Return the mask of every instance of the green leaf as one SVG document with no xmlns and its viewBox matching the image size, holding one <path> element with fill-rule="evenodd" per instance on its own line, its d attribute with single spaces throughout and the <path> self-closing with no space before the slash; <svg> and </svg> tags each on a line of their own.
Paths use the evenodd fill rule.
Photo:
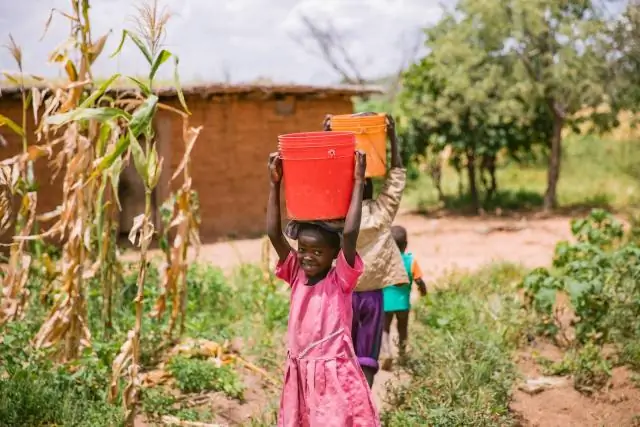
<svg viewBox="0 0 640 427">
<path fill-rule="evenodd" d="M 0 127 L 4 126 L 4 125 L 8 126 L 11 130 L 21 137 L 24 137 L 24 129 L 12 120 L 5 116 L 0 114 Z"/>
<path fill-rule="evenodd" d="M 130 120 L 131 117 L 128 113 L 121 109 L 109 107 L 102 107 L 98 108 L 78 108 L 68 112 L 47 117 L 45 121 L 47 124 L 59 126 L 73 121 L 88 120 L 96 120 L 102 122 L 119 118 L 123 118 Z"/>
<path fill-rule="evenodd" d="M 96 152 L 98 156 L 102 156 L 106 145 L 106 143 L 111 133 L 111 129 L 108 123 L 103 123 L 100 128 L 100 133 L 97 146 L 96 147 Z"/>
<path fill-rule="evenodd" d="M 120 157 L 127 149 L 129 146 L 130 139 L 129 139 L 128 135 L 122 135 L 119 139 L 116 145 L 112 151 L 101 159 L 99 159 L 99 162 L 91 178 L 94 178 L 98 176 L 105 170 L 111 167 Z"/>
<path fill-rule="evenodd" d="M 566 284 L 565 288 L 570 297 L 573 302 L 577 301 L 589 288 L 589 284 L 581 281 L 575 280 L 568 280 Z"/>
<path fill-rule="evenodd" d="M 136 84 L 140 89 L 145 96 L 150 96 L 152 92 L 151 91 L 150 87 L 141 81 L 135 78 L 128 76 L 128 78 Z"/>
<path fill-rule="evenodd" d="M 133 113 L 129 125 L 135 137 L 140 136 L 150 124 L 154 114 L 158 101 L 158 97 L 155 95 L 150 95 Z"/>
<path fill-rule="evenodd" d="M 545 288 L 541 288 L 535 295 L 535 299 L 538 306 L 541 307 L 552 308 L 555 303 L 557 293 L 555 289 Z"/>
<path fill-rule="evenodd" d="M 172 55 L 172 53 L 168 51 L 163 49 L 156 58 L 155 61 L 152 66 L 151 69 L 149 76 L 149 80 L 152 82 L 160 66 L 169 59 Z"/>
<path fill-rule="evenodd" d="M 191 114 L 187 106 L 182 89 L 180 83 L 179 70 L 178 72 L 179 58 L 174 55 L 175 60 L 174 65 L 174 85 L 176 89 L 179 100 L 183 108 L 187 114 Z"/>
<path fill-rule="evenodd" d="M 121 41 L 118 47 L 115 52 L 111 55 L 111 59 L 112 58 L 117 55 L 121 51 L 127 36 L 136 44 L 140 51 L 145 57 L 149 65 L 152 65 L 153 59 L 148 49 L 147 48 L 137 35 L 127 30 L 123 30 Z"/>
<path fill-rule="evenodd" d="M 130 146 L 131 153 L 133 157 L 135 167 L 143 182 L 147 185 L 148 181 L 147 164 L 148 164 L 147 159 L 144 152 L 137 139 L 133 132 L 131 130 L 127 133 L 129 134 Z"/>
<path fill-rule="evenodd" d="M 107 80 L 95 91 L 80 104 L 79 108 L 86 108 L 94 104 L 98 99 L 100 97 L 106 92 L 109 87 L 116 79 L 121 75 L 116 73 Z"/>
<path fill-rule="evenodd" d="M 160 178 L 163 161 L 163 159 L 159 160 L 156 148 L 152 147 L 149 154 L 148 159 L 147 169 L 148 179 L 148 187 L 152 189 L 156 187 Z"/>
<path fill-rule="evenodd" d="M 122 209 L 118 194 L 119 181 L 120 177 L 123 167 L 123 162 L 121 157 L 117 157 L 114 161 L 109 170 L 108 173 L 112 187 L 114 197 L 119 210 L 123 210 Z"/>
</svg>

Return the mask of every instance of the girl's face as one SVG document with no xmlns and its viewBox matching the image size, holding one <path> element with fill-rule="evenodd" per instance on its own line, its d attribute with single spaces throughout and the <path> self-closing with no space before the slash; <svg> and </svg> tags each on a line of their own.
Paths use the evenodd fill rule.
<svg viewBox="0 0 640 427">
<path fill-rule="evenodd" d="M 318 230 L 310 229 L 305 229 L 300 231 L 298 238 L 298 249 L 297 254 L 299 263 L 308 278 L 321 278 L 325 276 L 332 266 L 333 260 L 337 257 L 338 249 L 331 246 L 324 237 Z"/>
</svg>

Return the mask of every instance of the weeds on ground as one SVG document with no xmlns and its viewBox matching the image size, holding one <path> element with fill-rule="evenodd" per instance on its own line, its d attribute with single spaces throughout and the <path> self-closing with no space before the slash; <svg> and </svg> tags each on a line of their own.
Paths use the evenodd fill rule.
<svg viewBox="0 0 640 427">
<path fill-rule="evenodd" d="M 515 287 L 522 276 L 521 270 L 511 265 L 494 265 L 469 275 L 448 277 L 446 289 L 430 294 L 426 302 L 417 306 L 415 311 L 417 320 L 411 333 L 413 347 L 406 368 L 411 379 L 388 389 L 389 410 L 381 415 L 386 426 L 428 425 L 449 426 L 467 425 L 482 426 L 502 426 L 515 424 L 508 411 L 511 390 L 518 373 L 512 359 L 512 353 L 523 339 L 523 333 L 526 329 Z"/>
<path fill-rule="evenodd" d="M 588 217 L 571 221 L 574 242 L 561 242 L 556 246 L 553 270 L 538 269 L 530 273 L 522 282 L 527 307 L 535 320 L 535 332 L 556 339 L 556 343 L 571 348 L 565 359 L 555 371 L 573 375 L 576 389 L 589 393 L 605 385 L 610 375 L 610 363 L 602 356 L 602 345 L 613 344 L 618 348 L 618 363 L 626 364 L 637 370 L 640 365 L 640 345 L 637 338 L 640 333 L 640 248 L 636 242 L 637 230 L 625 234 L 622 224 L 608 212 L 594 209 Z M 568 296 L 571 308 L 576 316 L 571 325 L 575 338 L 569 338 L 557 314 L 557 296 L 562 293 Z"/>
<path fill-rule="evenodd" d="M 244 391 L 244 386 L 234 369 L 227 365 L 217 366 L 209 360 L 203 360 L 190 358 L 182 356 L 177 356 L 170 360 L 168 367 L 171 374 L 175 379 L 178 387 L 183 393 L 196 393 L 206 391 L 221 391 L 231 398 L 242 399 Z"/>
<path fill-rule="evenodd" d="M 31 290 L 31 309 L 22 321 L 4 324 L 0 329 L 0 426 L 49 425 L 79 426 L 119 426 L 123 419 L 119 400 L 114 406 L 106 403 L 109 369 L 123 339 L 135 320 L 135 314 L 129 303 L 136 292 L 136 263 L 124 266 L 122 284 L 114 290 L 113 329 L 109 338 L 95 332 L 101 331 L 100 316 L 102 294 L 99 287 L 90 285 L 89 319 L 98 319 L 97 324 L 89 323 L 95 341 L 77 362 L 57 366 L 49 362 L 45 350 L 35 350 L 29 343 L 41 324 L 42 319 L 52 302 L 39 300 L 43 281 L 35 273 L 28 285 Z M 208 264 L 192 264 L 188 270 L 187 281 L 189 287 L 185 335 L 220 342 L 241 336 L 247 344 L 241 350 L 243 356 L 260 358 L 261 353 L 274 355 L 271 362 L 274 368 L 281 363 L 282 341 L 285 334 L 288 310 L 288 293 L 278 282 L 274 282 L 270 293 L 258 266 L 242 266 L 230 277 L 225 277 L 221 270 Z M 209 361 L 176 356 L 167 364 L 180 389 L 186 392 L 217 390 L 233 398 L 242 399 L 244 386 L 234 366 L 217 366 Z M 142 408 L 151 420 L 170 414 L 186 421 L 208 421 L 211 415 L 196 408 L 187 408 L 175 399 L 179 390 L 168 391 L 159 387 L 143 389 Z M 163 341 L 168 319 L 158 320 L 145 315 L 143 326 L 145 333 L 141 338 L 141 359 L 145 368 L 154 368 L 169 344 Z M 150 264 L 145 285 L 145 312 L 150 312 L 160 290 L 160 276 L 155 265 Z M 166 310 L 173 309 L 170 301 Z"/>
</svg>

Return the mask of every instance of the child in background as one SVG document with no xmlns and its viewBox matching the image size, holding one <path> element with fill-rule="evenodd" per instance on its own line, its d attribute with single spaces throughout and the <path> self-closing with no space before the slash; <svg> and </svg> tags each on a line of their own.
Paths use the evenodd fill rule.
<svg viewBox="0 0 640 427">
<path fill-rule="evenodd" d="M 351 334 L 358 360 L 370 387 L 379 368 L 378 360 L 380 353 L 384 319 L 382 288 L 390 284 L 407 283 L 408 279 L 400 253 L 390 233 L 390 229 L 399 208 L 406 181 L 406 171 L 403 167 L 395 131 L 395 123 L 392 117 L 387 116 L 387 135 L 391 142 L 391 166 L 383 187 L 377 198 L 373 199 L 373 184 L 370 178 L 366 179 L 363 198 L 362 218 L 357 245 L 358 252 L 363 258 L 365 269 L 356 286 L 352 301 L 353 311 L 353 319 Z M 326 116 L 324 123 L 324 130 L 331 130 L 331 116 Z M 366 112 L 353 115 L 372 115 L 377 113 Z"/>
<path fill-rule="evenodd" d="M 292 249 L 282 231 L 280 207 L 280 183 L 283 175 L 282 162 L 278 154 L 272 154 L 269 161 L 271 184 L 267 213 L 268 236 L 278 255 L 277 276 L 291 285 L 291 299 L 288 326 L 288 349 L 283 388 L 277 426 L 300 427 L 343 426 L 378 427 L 380 423 L 366 380 L 356 358 L 351 339 L 352 304 L 352 292 L 363 270 L 363 263 L 356 250 L 361 218 L 366 159 L 364 153 L 357 152 L 353 191 L 347 216 L 342 227 L 334 222 L 293 222 L 287 227 L 288 235 L 298 241 L 297 250 Z"/>
<path fill-rule="evenodd" d="M 404 265 L 409 278 L 408 283 L 385 287 L 383 290 L 385 319 L 383 337 L 383 359 L 382 368 L 385 370 L 390 370 L 392 362 L 390 340 L 390 329 L 394 316 L 397 320 L 397 325 L 399 337 L 399 359 L 401 363 L 404 361 L 406 353 L 406 345 L 408 334 L 408 323 L 411 304 L 410 303 L 412 284 L 416 282 L 421 296 L 426 296 L 427 292 L 426 286 L 422 278 L 422 272 L 417 262 L 414 257 L 410 252 L 406 252 L 408 242 L 406 228 L 399 226 L 392 226 L 391 233 L 402 255 Z"/>
</svg>

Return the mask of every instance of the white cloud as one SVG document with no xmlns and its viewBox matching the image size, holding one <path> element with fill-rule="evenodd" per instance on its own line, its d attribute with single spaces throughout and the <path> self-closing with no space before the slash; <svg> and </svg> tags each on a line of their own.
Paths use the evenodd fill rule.
<svg viewBox="0 0 640 427">
<path fill-rule="evenodd" d="M 294 39 L 303 32 L 299 17 L 304 14 L 322 22 L 329 20 L 344 36 L 350 50 L 359 64 L 366 68 L 366 74 L 373 76 L 396 70 L 407 38 L 401 42 L 401 35 L 414 34 L 420 28 L 438 19 L 440 15 L 439 0 L 238 0 L 228 1 L 206 0 L 186 0 L 168 3 L 175 14 L 168 28 L 166 47 L 180 56 L 182 80 L 198 79 L 208 81 L 221 80 L 226 69 L 234 81 L 245 81 L 264 76 L 282 82 L 330 83 L 338 78 L 322 60 L 306 52 Z M 11 33 L 23 47 L 26 68 L 33 73 L 49 76 L 59 75 L 58 67 L 45 65 L 48 52 L 67 37 L 69 26 L 63 17 L 56 16 L 44 41 L 39 41 L 50 7 L 66 10 L 69 6 L 68 0 L 0 0 L 0 43 Z M 93 0 L 91 12 L 94 38 L 113 30 L 106 48 L 108 54 L 118 45 L 121 29 L 130 24 L 128 17 L 135 11 L 132 1 L 123 0 Z M 115 71 L 142 74 L 146 73 L 146 64 L 133 45 L 128 44 L 118 59 L 110 60 L 105 55 L 95 65 L 96 74 L 105 75 Z M 14 69 L 10 56 L 0 51 L 0 69 Z M 162 77 L 169 77 L 172 73 L 167 69 Z"/>
</svg>

